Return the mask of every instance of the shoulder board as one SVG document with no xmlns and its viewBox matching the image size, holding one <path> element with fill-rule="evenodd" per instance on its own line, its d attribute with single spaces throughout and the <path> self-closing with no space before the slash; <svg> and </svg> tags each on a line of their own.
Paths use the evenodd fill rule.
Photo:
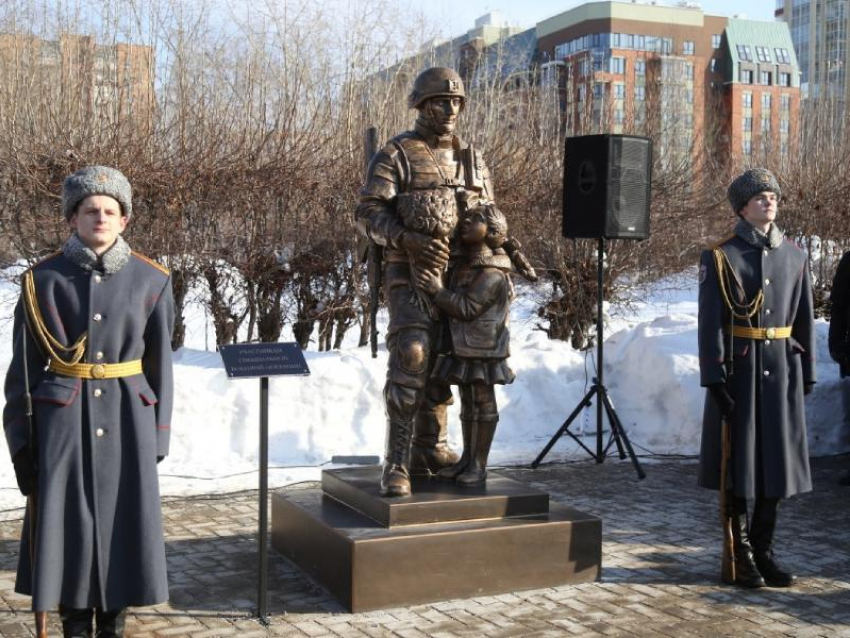
<svg viewBox="0 0 850 638">
<path fill-rule="evenodd" d="M 131 254 L 138 259 L 144 262 L 168 276 L 170 275 L 170 271 L 166 268 L 160 264 L 159 264 L 148 257 L 137 252 L 131 250 Z"/>
<path fill-rule="evenodd" d="M 33 270 L 38 267 L 62 255 L 64 253 L 60 250 L 59 250 L 43 258 L 32 265 L 28 270 Z"/>
<path fill-rule="evenodd" d="M 711 250 L 718 248 L 730 240 L 737 236 L 733 233 L 722 239 L 711 244 L 709 244 L 708 249 Z"/>
</svg>

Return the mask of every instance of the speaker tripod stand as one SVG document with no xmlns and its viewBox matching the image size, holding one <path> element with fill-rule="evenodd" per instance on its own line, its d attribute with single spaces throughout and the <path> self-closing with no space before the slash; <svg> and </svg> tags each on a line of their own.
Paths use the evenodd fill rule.
<svg viewBox="0 0 850 638">
<path fill-rule="evenodd" d="M 530 466 L 536 469 L 557 441 L 564 435 L 570 436 L 598 463 L 602 463 L 610 450 L 612 444 L 616 444 L 620 460 L 629 455 L 640 480 L 646 476 L 634 452 L 628 437 L 613 406 L 607 389 L 604 384 L 603 345 L 603 271 L 604 238 L 599 237 L 597 249 L 597 320 L 596 324 L 597 334 L 597 375 L 593 379 L 593 385 Z M 596 399 L 597 416 L 596 444 L 596 452 L 591 451 L 577 435 L 570 430 L 570 426 L 583 409 L 591 406 L 594 395 Z M 607 417 L 612 431 L 607 444 L 603 446 L 603 409 Z"/>
</svg>

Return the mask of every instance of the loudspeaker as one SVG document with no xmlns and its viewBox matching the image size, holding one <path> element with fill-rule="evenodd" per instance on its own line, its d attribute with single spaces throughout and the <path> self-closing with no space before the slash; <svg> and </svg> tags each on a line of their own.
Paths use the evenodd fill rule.
<svg viewBox="0 0 850 638">
<path fill-rule="evenodd" d="M 563 236 L 569 238 L 642 239 L 649 237 L 649 209 L 651 193 L 651 172 L 652 144 L 650 139 L 644 137 L 604 134 L 566 138 L 563 204 Z"/>
</svg>

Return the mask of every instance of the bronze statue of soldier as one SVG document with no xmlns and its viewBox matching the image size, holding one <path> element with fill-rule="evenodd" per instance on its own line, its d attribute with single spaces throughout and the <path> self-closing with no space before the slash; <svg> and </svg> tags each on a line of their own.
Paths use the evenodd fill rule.
<svg viewBox="0 0 850 638">
<path fill-rule="evenodd" d="M 466 95 L 461 77 L 450 68 L 429 68 L 417 76 L 407 104 L 418 111 L 414 129 L 392 138 L 371 160 L 357 211 L 358 231 L 384 247 L 384 295 L 391 316 L 386 339 L 390 355 L 384 394 L 388 424 L 386 451 L 380 489 L 384 496 L 409 496 L 411 474 L 433 474 L 458 462 L 458 454 L 449 448 L 447 441 L 446 406 L 452 401 L 449 388 L 428 381 L 435 354 L 435 342 L 444 326 L 428 295 L 417 287 L 415 274 L 423 268 L 443 275 L 456 255 L 453 241 L 459 216 L 468 209 L 494 200 L 488 171 L 480 152 L 454 134 L 458 117 L 465 105 Z"/>
</svg>

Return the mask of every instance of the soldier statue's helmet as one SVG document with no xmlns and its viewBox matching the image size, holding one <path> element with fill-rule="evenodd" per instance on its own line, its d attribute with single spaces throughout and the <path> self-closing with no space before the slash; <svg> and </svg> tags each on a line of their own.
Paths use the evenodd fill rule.
<svg viewBox="0 0 850 638">
<path fill-rule="evenodd" d="M 465 103 L 466 96 L 463 83 L 458 73 L 451 68 L 439 67 L 434 67 L 425 70 L 418 75 L 414 82 L 412 90 L 408 97 L 408 108 L 419 108 L 424 101 L 433 97 L 457 97 L 461 99 L 461 109 Z"/>
</svg>

